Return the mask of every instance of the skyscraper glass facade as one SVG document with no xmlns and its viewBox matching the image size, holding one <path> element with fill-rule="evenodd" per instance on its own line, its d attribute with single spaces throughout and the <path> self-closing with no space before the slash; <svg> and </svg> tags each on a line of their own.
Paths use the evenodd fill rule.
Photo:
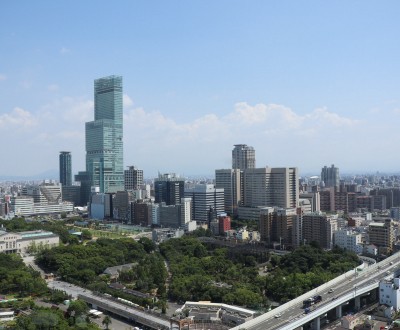
<svg viewBox="0 0 400 330">
<path fill-rule="evenodd" d="M 122 76 L 110 76 L 95 80 L 94 85 L 94 121 L 86 122 L 86 170 L 89 176 L 91 187 L 100 187 L 100 192 L 106 193 L 120 191 L 124 189 L 123 152 L 123 101 Z"/>
<path fill-rule="evenodd" d="M 59 165 L 60 183 L 64 186 L 70 186 L 72 185 L 72 181 L 71 160 L 71 153 L 66 151 L 61 151 L 59 157 Z"/>
</svg>

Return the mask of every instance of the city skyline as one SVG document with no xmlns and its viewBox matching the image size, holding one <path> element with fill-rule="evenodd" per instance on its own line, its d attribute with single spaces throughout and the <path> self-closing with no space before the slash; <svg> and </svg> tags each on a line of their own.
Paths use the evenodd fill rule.
<svg viewBox="0 0 400 330">
<path fill-rule="evenodd" d="M 0 125 L 3 135 L 5 162 L 0 163 L 0 176 L 31 176 L 51 170 L 57 171 L 59 150 L 69 150 L 73 158 L 72 174 L 85 169 L 85 122 L 91 121 L 94 108 L 92 83 L 95 78 L 116 74 L 124 77 L 124 167 L 134 165 L 143 170 L 145 177 L 156 177 L 158 172 L 175 172 L 184 175 L 213 175 L 215 169 L 231 168 L 231 152 L 233 145 L 241 143 L 253 146 L 256 151 L 257 167 L 297 167 L 300 173 L 319 174 L 323 165 L 336 164 L 342 174 L 358 172 L 399 172 L 400 157 L 391 148 L 400 138 L 396 123 L 400 121 L 400 101 L 398 94 L 400 71 L 397 35 L 400 25 L 396 17 L 400 4 L 394 0 L 381 3 L 370 1 L 323 3 L 316 1 L 286 4 L 257 0 L 250 5 L 232 1 L 177 3 L 147 3 L 120 1 L 117 6 L 101 1 L 94 7 L 88 3 L 56 2 L 44 1 L 36 4 L 28 2 L 2 4 L 0 18 L 1 63 L 8 64 L 0 67 Z"/>
</svg>

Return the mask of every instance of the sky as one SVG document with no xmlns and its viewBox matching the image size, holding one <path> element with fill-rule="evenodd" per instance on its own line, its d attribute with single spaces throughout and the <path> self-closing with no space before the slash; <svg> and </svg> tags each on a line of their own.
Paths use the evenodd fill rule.
<svg viewBox="0 0 400 330">
<path fill-rule="evenodd" d="M 159 173 L 175 172 L 184 175 L 213 175 L 215 169 L 231 168 L 231 153 L 234 144 L 246 144 L 255 147 L 257 167 L 298 167 L 300 172 L 319 175 L 322 167 L 335 164 L 342 173 L 399 172 L 400 153 L 395 151 L 400 138 L 400 38 L 400 1 L 339 0 L 335 1 L 242 0 L 140 1 L 64 0 L 54 1 L 2 0 L 0 4 L 0 130 L 2 142 L 0 162 L 0 176 L 30 176 L 58 169 L 58 151 L 72 151 L 73 174 L 85 169 L 85 123 L 94 118 L 93 85 L 94 79 L 114 74 L 123 76 L 124 104 L 124 166 L 134 165 L 144 170 L 144 177 L 153 177 Z"/>
</svg>

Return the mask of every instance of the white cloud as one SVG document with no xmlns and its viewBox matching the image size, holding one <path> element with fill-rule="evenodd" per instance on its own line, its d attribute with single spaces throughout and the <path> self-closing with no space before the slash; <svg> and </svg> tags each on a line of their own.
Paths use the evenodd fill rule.
<svg viewBox="0 0 400 330">
<path fill-rule="evenodd" d="M 19 128 L 23 127 L 24 128 L 33 126 L 37 124 L 37 120 L 30 112 L 23 109 L 19 107 L 15 107 L 10 113 L 8 113 L 0 115 L 0 127 L 5 128 Z"/>
<path fill-rule="evenodd" d="M 125 109 L 131 107 L 133 105 L 133 101 L 132 100 L 127 94 L 123 94 L 123 106 Z"/>
<path fill-rule="evenodd" d="M 274 129 L 278 131 L 285 131 L 290 130 L 293 132 L 313 128 L 316 130 L 319 128 L 336 127 L 348 127 L 357 125 L 361 121 L 341 116 L 335 113 L 327 111 L 325 108 L 317 109 L 305 115 L 298 115 L 289 108 L 280 105 L 272 104 L 259 104 L 252 106 L 244 102 L 235 104 L 234 111 L 227 115 L 220 117 L 214 114 L 207 114 L 187 123 L 179 124 L 171 118 L 169 118 L 159 112 L 147 112 L 142 108 L 137 108 L 126 111 L 124 118 L 125 123 L 128 127 L 132 125 L 136 127 L 136 133 L 138 128 L 146 135 L 153 135 L 159 132 L 166 134 L 173 134 L 176 138 L 178 134 L 183 138 L 187 139 L 193 137 L 198 138 L 204 135 L 214 132 L 218 135 L 223 132 L 232 136 L 239 133 L 248 134 L 251 132 L 251 127 L 257 128 L 261 131 L 269 131 L 269 129 Z M 229 133 L 230 129 L 236 129 L 239 131 Z"/>
<path fill-rule="evenodd" d="M 93 114 L 94 102 L 83 98 L 64 97 L 53 100 L 54 101 L 42 107 L 40 111 L 42 117 L 47 119 L 45 120 L 50 120 L 51 117 L 58 121 L 62 120 L 62 123 L 65 128 L 66 123 L 73 124 L 77 126 L 82 124 L 87 121 L 93 120 L 94 115 Z"/>
<path fill-rule="evenodd" d="M 47 89 L 50 91 L 57 91 L 59 90 L 59 86 L 56 84 L 51 84 L 47 86 Z"/>
<path fill-rule="evenodd" d="M 7 79 L 7 76 L 5 74 L 1 74 L 0 72 L 0 81 L 3 81 Z"/>
<path fill-rule="evenodd" d="M 24 80 L 20 82 L 20 84 L 23 88 L 27 89 L 30 89 L 32 85 L 32 82 L 28 80 Z"/>
<path fill-rule="evenodd" d="M 337 127 L 342 126 L 352 126 L 357 124 L 360 123 L 360 120 L 355 120 L 348 118 L 339 116 L 338 114 L 330 112 L 325 108 L 317 108 L 319 109 L 315 109 L 312 113 L 306 115 L 305 117 L 310 120 L 313 124 L 330 124 Z"/>
<path fill-rule="evenodd" d="M 227 168 L 231 167 L 230 156 L 233 144 L 244 143 L 254 146 L 256 150 L 257 166 L 297 166 L 301 168 L 320 167 L 326 164 L 337 163 L 336 158 L 340 156 L 341 162 L 354 161 L 355 154 L 366 154 L 370 145 L 366 139 L 365 131 L 369 130 L 361 120 L 342 116 L 325 108 L 319 108 L 302 115 L 287 107 L 276 104 L 251 104 L 244 102 L 236 103 L 230 112 L 224 115 L 209 113 L 183 123 L 159 111 L 147 111 L 143 108 L 133 107 L 134 103 L 128 95 L 124 95 L 124 159 L 125 165 L 137 165 L 145 171 L 145 176 L 153 176 L 158 171 L 173 171 L 183 174 L 212 174 L 215 168 Z M 84 169 L 85 147 L 85 122 L 93 120 L 94 105 L 92 99 L 64 97 L 55 100 L 33 113 L 17 107 L 8 113 L 0 115 L 0 128 L 9 135 L 14 132 L 12 142 L 18 144 L 19 153 L 16 160 L 22 163 L 25 159 L 35 157 L 35 151 L 41 150 L 41 157 L 33 162 L 39 169 L 31 171 L 38 173 L 43 169 L 57 168 L 58 152 L 64 149 L 72 152 L 74 172 Z M 7 147 L 12 154 L 13 148 L 10 143 Z M 4 127 L 13 128 L 6 131 Z"/>
<path fill-rule="evenodd" d="M 66 48 L 67 47 L 63 47 L 60 49 L 60 53 L 63 55 L 66 54 L 70 52 L 70 49 Z"/>
<path fill-rule="evenodd" d="M 138 164 L 140 160 L 145 161 L 151 157 L 152 162 L 147 162 L 147 166 L 151 167 L 158 166 L 174 170 L 174 166 L 178 168 L 185 168 L 192 173 L 212 173 L 213 168 L 224 167 L 230 167 L 230 153 L 233 143 L 246 143 L 256 148 L 259 165 L 299 166 L 295 161 L 305 155 L 312 160 L 312 153 L 317 150 L 315 146 L 324 141 L 325 150 L 339 148 L 344 144 L 329 142 L 337 138 L 337 129 L 345 130 L 343 136 L 347 133 L 351 134 L 362 127 L 361 121 L 341 116 L 324 108 L 316 109 L 304 115 L 299 114 L 287 107 L 276 104 L 261 104 L 251 105 L 245 102 L 241 102 L 234 105 L 233 111 L 223 116 L 212 114 L 203 115 L 187 123 L 179 123 L 175 120 L 166 116 L 160 112 L 147 112 L 142 108 L 131 109 L 125 112 L 124 121 L 124 129 L 125 159 L 128 164 L 133 163 Z M 289 164 L 282 163 L 290 155 Z M 268 157 L 269 152 L 274 156 Z"/>
</svg>

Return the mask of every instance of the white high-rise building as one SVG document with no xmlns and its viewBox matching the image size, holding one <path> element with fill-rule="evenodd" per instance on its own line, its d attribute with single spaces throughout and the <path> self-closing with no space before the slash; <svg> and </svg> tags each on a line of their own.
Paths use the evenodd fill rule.
<svg viewBox="0 0 400 330">
<path fill-rule="evenodd" d="M 194 188 L 186 189 L 184 193 L 185 197 L 192 198 L 192 214 L 193 220 L 200 221 L 208 221 L 208 214 L 211 208 L 214 210 L 215 214 L 224 213 L 224 189 L 220 188 L 215 188 L 214 185 L 208 184 L 197 184 Z"/>
<path fill-rule="evenodd" d="M 191 198 L 181 198 L 181 226 L 183 227 L 187 224 L 192 220 L 192 215 L 191 202 L 192 202 Z"/>
<path fill-rule="evenodd" d="M 298 172 L 297 168 L 270 168 L 267 167 L 263 168 L 245 169 L 243 176 L 244 189 L 243 204 L 245 207 L 276 206 L 283 208 L 293 208 L 298 206 L 299 197 L 298 180 Z"/>
<path fill-rule="evenodd" d="M 232 151 L 232 168 L 234 169 L 238 169 L 243 170 L 256 167 L 255 155 L 255 151 L 253 147 L 245 145 L 246 144 L 236 144 L 238 145 L 234 145 L 234 149 Z"/>
</svg>

